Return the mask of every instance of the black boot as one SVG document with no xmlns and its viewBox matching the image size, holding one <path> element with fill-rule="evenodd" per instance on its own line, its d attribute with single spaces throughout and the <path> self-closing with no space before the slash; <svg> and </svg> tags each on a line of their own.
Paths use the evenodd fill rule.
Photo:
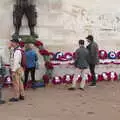
<svg viewBox="0 0 120 120">
<path fill-rule="evenodd" d="M 20 95 L 19 99 L 22 100 L 26 99 L 23 97 L 25 96 Z"/>
<path fill-rule="evenodd" d="M 5 101 L 4 100 L 0 100 L 0 104 L 5 104 Z"/>
</svg>

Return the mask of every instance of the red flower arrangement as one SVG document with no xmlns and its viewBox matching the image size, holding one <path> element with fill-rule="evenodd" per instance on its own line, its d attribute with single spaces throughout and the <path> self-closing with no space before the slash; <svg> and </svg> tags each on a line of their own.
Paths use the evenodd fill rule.
<svg viewBox="0 0 120 120">
<path fill-rule="evenodd" d="M 77 83 L 78 81 L 78 83 L 81 82 L 82 78 L 81 75 L 78 75 Z"/>
<path fill-rule="evenodd" d="M 52 81 L 53 84 L 56 85 L 63 83 L 62 82 L 62 78 L 59 76 L 55 76 Z"/>
<path fill-rule="evenodd" d="M 63 83 L 69 84 L 72 83 L 74 75 L 71 75 L 67 74 L 63 76 Z"/>
<path fill-rule="evenodd" d="M 54 60 L 54 53 L 53 52 L 49 52 L 50 60 Z"/>
<path fill-rule="evenodd" d="M 98 81 L 103 81 L 103 77 L 100 73 L 98 76 Z"/>
<path fill-rule="evenodd" d="M 24 47 L 24 42 L 22 41 L 19 42 L 20 47 Z"/>
<path fill-rule="evenodd" d="M 73 55 L 73 59 L 77 58 L 76 57 L 76 53 L 74 51 Z"/>
<path fill-rule="evenodd" d="M 108 75 L 108 80 L 113 80 L 114 81 L 118 80 L 118 76 L 116 72 L 109 72 Z"/>
<path fill-rule="evenodd" d="M 50 77 L 48 77 L 50 76 L 46 74 L 44 75 L 43 76 L 44 84 L 49 84 Z"/>
<path fill-rule="evenodd" d="M 103 78 L 103 80 L 108 81 L 109 79 L 108 73 L 106 72 L 104 72 L 101 74 Z"/>
<path fill-rule="evenodd" d="M 96 74 L 96 81 L 98 82 L 103 81 L 103 76 L 100 74 Z M 91 76 L 93 80 L 93 76 L 91 74 Z"/>
<path fill-rule="evenodd" d="M 34 44 L 36 47 L 43 46 L 43 43 L 40 41 L 36 40 Z"/>
<path fill-rule="evenodd" d="M 68 52 L 64 54 L 64 58 L 67 60 L 72 60 L 73 56 L 72 53 Z"/>
<path fill-rule="evenodd" d="M 54 68 L 52 63 L 48 61 L 49 62 L 45 62 L 45 67 L 48 69 L 53 69 Z"/>
<path fill-rule="evenodd" d="M 104 50 L 100 50 L 98 54 L 99 58 L 102 59 L 107 59 L 107 52 Z"/>
<path fill-rule="evenodd" d="M 44 50 L 39 50 L 39 53 L 44 56 L 44 55 L 49 56 L 49 52 L 47 50 L 43 49 Z"/>
<path fill-rule="evenodd" d="M 86 82 L 88 83 L 92 81 L 92 75 L 90 74 L 86 75 L 88 76 L 88 78 Z"/>
<path fill-rule="evenodd" d="M 117 54 L 117 58 L 120 59 L 120 51 L 118 51 Z"/>
</svg>

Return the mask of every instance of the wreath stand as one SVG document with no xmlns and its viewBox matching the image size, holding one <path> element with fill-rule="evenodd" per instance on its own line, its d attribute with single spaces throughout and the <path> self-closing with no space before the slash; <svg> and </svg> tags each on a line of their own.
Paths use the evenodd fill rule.
<svg viewBox="0 0 120 120">
<path fill-rule="evenodd" d="M 53 70 L 54 68 L 51 62 L 50 53 L 48 50 L 46 50 L 43 44 L 40 40 L 37 40 L 37 38 L 29 35 L 20 35 L 19 39 L 20 38 L 21 39 L 20 44 L 23 48 L 24 44 L 28 44 L 31 43 L 35 45 L 36 47 L 37 49 L 38 47 L 39 53 L 39 54 L 43 56 L 44 63 L 46 71 L 45 70 L 45 74 L 44 74 L 39 82 L 44 83 L 45 88 L 46 86 L 50 86 L 50 81 L 52 78 Z"/>
</svg>

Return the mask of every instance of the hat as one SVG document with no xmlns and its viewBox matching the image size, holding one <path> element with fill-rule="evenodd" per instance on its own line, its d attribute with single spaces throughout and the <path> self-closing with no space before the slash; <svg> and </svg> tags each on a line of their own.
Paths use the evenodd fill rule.
<svg viewBox="0 0 120 120">
<path fill-rule="evenodd" d="M 13 39 L 9 41 L 19 43 L 19 40 L 17 39 Z"/>
<path fill-rule="evenodd" d="M 84 40 L 79 40 L 79 44 L 82 45 L 84 45 Z"/>
<path fill-rule="evenodd" d="M 92 35 L 88 35 L 86 38 L 86 39 L 91 40 L 93 40 L 93 36 Z"/>
</svg>

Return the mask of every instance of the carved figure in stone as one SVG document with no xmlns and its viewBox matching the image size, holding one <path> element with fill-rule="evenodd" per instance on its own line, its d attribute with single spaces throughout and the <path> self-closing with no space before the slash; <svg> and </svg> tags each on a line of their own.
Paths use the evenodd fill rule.
<svg viewBox="0 0 120 120">
<path fill-rule="evenodd" d="M 34 29 L 37 23 L 37 17 L 36 6 L 33 1 L 35 0 L 15 0 L 15 3 L 13 13 L 13 23 L 15 28 L 15 32 L 14 35 L 19 36 L 19 33 L 21 25 L 23 15 L 25 15 L 27 17 L 29 29 L 30 29 L 30 35 L 34 36 L 36 35 Z"/>
</svg>

